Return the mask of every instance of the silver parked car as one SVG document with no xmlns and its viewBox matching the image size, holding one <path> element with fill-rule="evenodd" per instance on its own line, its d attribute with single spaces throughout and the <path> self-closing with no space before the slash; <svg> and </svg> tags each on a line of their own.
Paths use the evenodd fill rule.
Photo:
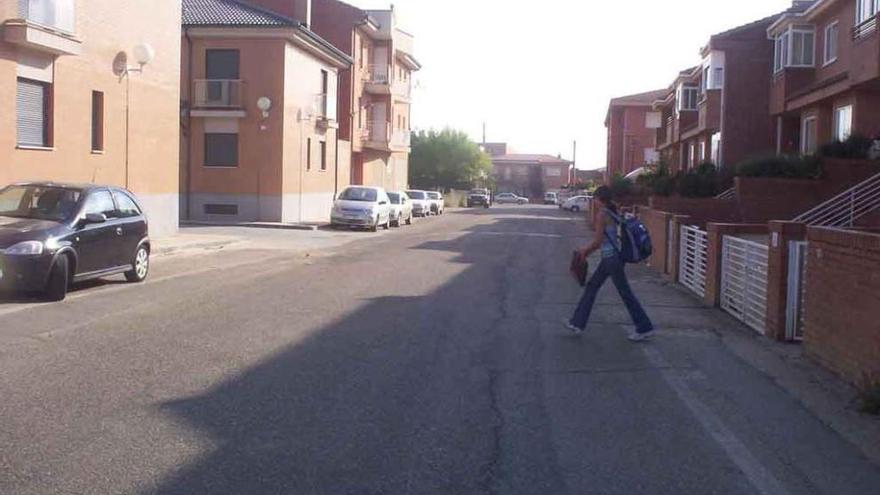
<svg viewBox="0 0 880 495">
<path fill-rule="evenodd" d="M 407 190 L 406 193 L 412 202 L 413 214 L 416 217 L 425 217 L 431 214 L 431 202 L 428 198 L 427 192 L 422 190 Z"/>
<path fill-rule="evenodd" d="M 529 199 L 524 197 L 519 196 L 513 193 L 500 193 L 495 196 L 495 202 L 498 204 L 517 204 L 521 205 L 529 203 Z"/>
<path fill-rule="evenodd" d="M 406 192 L 398 191 L 396 192 L 389 192 L 388 195 L 390 199 L 391 215 L 391 224 L 396 227 L 399 227 L 405 223 L 407 225 L 411 225 L 413 221 L 413 204 Z"/>
<path fill-rule="evenodd" d="M 351 186 L 342 191 L 334 202 L 331 214 L 331 226 L 363 227 L 375 232 L 381 226 L 388 230 L 391 225 L 391 211 L 390 198 L 384 189 L 379 187 Z"/>
<path fill-rule="evenodd" d="M 431 202 L 430 206 L 432 214 L 438 215 L 442 215 L 444 210 L 444 198 L 440 192 L 433 191 L 429 191 L 427 194 L 428 198 Z"/>
</svg>

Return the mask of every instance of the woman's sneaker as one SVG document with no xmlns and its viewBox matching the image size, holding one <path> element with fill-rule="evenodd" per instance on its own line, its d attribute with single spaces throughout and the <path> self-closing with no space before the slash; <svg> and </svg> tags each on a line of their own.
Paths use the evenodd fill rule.
<svg viewBox="0 0 880 495">
<path fill-rule="evenodd" d="M 581 335 L 584 333 L 584 329 L 579 328 L 572 324 L 570 320 L 564 320 L 563 323 L 566 329 L 570 331 L 575 335 Z"/>
<path fill-rule="evenodd" d="M 648 340 L 656 334 L 656 330 L 654 329 L 644 333 L 639 333 L 635 330 L 631 332 L 628 336 L 628 340 L 632 342 L 640 342 Z"/>
</svg>

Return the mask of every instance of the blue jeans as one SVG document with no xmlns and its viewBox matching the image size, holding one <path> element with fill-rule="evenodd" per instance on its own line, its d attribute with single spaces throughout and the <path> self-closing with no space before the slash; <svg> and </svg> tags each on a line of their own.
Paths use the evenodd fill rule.
<svg viewBox="0 0 880 495">
<path fill-rule="evenodd" d="M 599 291 L 610 276 L 619 293 L 635 325 L 638 333 L 647 333 L 653 329 L 653 325 L 631 288 L 625 273 L 625 265 L 617 256 L 603 258 L 587 284 L 582 297 L 570 321 L 571 324 L 580 329 L 585 329 L 590 317 L 595 300 Z"/>
</svg>

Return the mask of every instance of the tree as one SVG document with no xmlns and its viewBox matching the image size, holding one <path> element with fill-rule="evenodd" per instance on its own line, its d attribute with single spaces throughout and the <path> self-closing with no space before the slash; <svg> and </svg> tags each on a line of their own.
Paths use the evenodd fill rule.
<svg viewBox="0 0 880 495">
<path fill-rule="evenodd" d="M 446 128 L 441 131 L 422 131 L 413 134 L 410 161 L 410 178 L 411 186 L 421 188 L 468 189 L 477 183 L 486 184 L 491 174 L 492 164 L 489 156 L 485 153 L 463 132 Z"/>
</svg>

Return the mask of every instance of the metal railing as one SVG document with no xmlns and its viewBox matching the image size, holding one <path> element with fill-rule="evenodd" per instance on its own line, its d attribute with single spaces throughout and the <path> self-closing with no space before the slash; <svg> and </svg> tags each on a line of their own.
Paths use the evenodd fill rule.
<svg viewBox="0 0 880 495">
<path fill-rule="evenodd" d="M 75 0 L 18 0 L 19 8 L 19 14 L 22 18 L 34 23 L 71 33 L 75 31 L 76 18 L 75 13 Z"/>
<path fill-rule="evenodd" d="M 372 84 L 379 84 L 388 85 L 391 81 L 391 69 L 390 65 L 384 64 L 369 64 L 365 78 L 365 82 Z"/>
<path fill-rule="evenodd" d="M 814 226 L 849 227 L 853 226 L 856 220 L 880 208 L 880 175 L 879 173 L 830 199 L 794 219 L 793 221 Z"/>
<path fill-rule="evenodd" d="M 736 196 L 736 190 L 735 188 L 731 188 L 724 191 L 716 196 L 715 199 L 734 199 Z"/>
<path fill-rule="evenodd" d="M 707 232 L 693 226 L 681 226 L 680 238 L 679 282 L 702 298 L 705 297 L 706 284 L 708 239 Z"/>
<path fill-rule="evenodd" d="M 855 26 L 853 29 L 853 39 L 857 41 L 867 37 L 872 34 L 877 30 L 878 22 L 878 18 L 876 15 Z"/>
<path fill-rule="evenodd" d="M 721 307 L 726 311 L 761 334 L 765 334 L 766 322 L 767 290 L 767 270 L 769 255 L 768 245 L 730 236 L 724 236 L 722 254 Z"/>
<path fill-rule="evenodd" d="M 386 122 L 379 122 L 376 121 L 372 122 L 368 122 L 364 133 L 365 137 L 368 142 L 385 144 L 389 143 L 391 135 L 390 132 L 390 124 Z"/>
<path fill-rule="evenodd" d="M 411 142 L 411 135 L 410 131 L 404 130 L 395 130 L 392 135 L 391 145 L 395 147 L 409 147 Z"/>
<path fill-rule="evenodd" d="M 319 118 L 324 119 L 328 118 L 328 94 L 318 94 L 314 96 L 313 103 L 312 114 Z"/>
<path fill-rule="evenodd" d="M 243 89 L 244 85 L 242 80 L 216 79 L 202 79 L 193 81 L 193 108 L 241 108 L 243 103 Z"/>
<path fill-rule="evenodd" d="M 411 78 L 410 80 L 402 81 L 399 80 L 394 82 L 392 86 L 392 93 L 396 95 L 402 96 L 408 98 L 411 96 L 412 89 Z"/>
</svg>

